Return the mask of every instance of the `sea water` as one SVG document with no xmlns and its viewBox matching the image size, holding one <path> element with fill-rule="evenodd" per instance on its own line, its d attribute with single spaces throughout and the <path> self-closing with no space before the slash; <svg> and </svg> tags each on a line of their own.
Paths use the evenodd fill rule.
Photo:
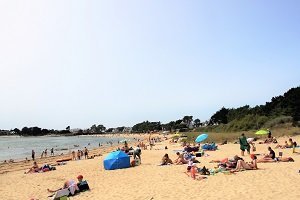
<svg viewBox="0 0 300 200">
<path fill-rule="evenodd" d="M 125 138 L 119 137 L 108 137 L 98 136 L 100 137 L 92 136 L 46 136 L 32 137 L 10 136 L 0 136 L 0 161 L 12 159 L 17 160 L 25 160 L 25 158 L 31 159 L 31 153 L 34 149 L 36 158 L 39 158 L 44 150 L 47 149 L 47 156 L 50 156 L 51 148 L 55 149 L 54 150 L 54 154 L 57 155 L 69 153 L 74 150 L 83 150 L 86 146 L 89 150 L 98 147 L 100 142 L 104 146 L 110 146 L 111 144 L 106 143 L 110 142 L 114 145 Z"/>
</svg>

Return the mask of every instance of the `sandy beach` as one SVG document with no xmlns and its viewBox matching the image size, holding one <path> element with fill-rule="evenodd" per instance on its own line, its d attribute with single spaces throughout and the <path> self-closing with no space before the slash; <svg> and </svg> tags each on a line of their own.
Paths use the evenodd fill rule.
<svg viewBox="0 0 300 200">
<path fill-rule="evenodd" d="M 92 189 L 70 198 L 72 199 L 81 199 L 85 200 L 90 199 L 130 199 L 146 200 L 155 199 L 159 200 L 166 199 L 242 199 L 256 200 L 263 199 L 300 199 L 300 193 L 299 189 L 300 181 L 300 154 L 293 154 L 291 149 L 274 149 L 277 155 L 279 151 L 283 151 L 283 156 L 292 156 L 296 162 L 282 163 L 258 163 L 259 169 L 240 172 L 231 175 L 227 175 L 220 173 L 209 176 L 204 180 L 193 180 L 185 174 L 187 165 L 158 166 L 163 155 L 167 152 L 173 161 L 176 157 L 174 150 L 179 150 L 183 148 L 177 143 L 170 144 L 168 140 L 156 144 L 152 150 L 142 150 L 142 164 L 136 167 L 118 170 L 106 171 L 103 166 L 103 159 L 111 149 L 102 150 L 95 150 L 95 153 L 102 153 L 103 155 L 90 160 L 71 161 L 62 166 L 57 166 L 57 170 L 44 173 L 24 174 L 26 168 L 32 164 L 32 162 L 25 164 L 12 165 L 10 169 L 6 166 L 1 165 L 0 184 L 0 199 L 19 200 L 28 200 L 32 198 L 41 200 L 46 199 L 49 194 L 47 188 L 54 189 L 62 187 L 64 181 L 70 179 L 76 180 L 77 175 L 82 174 L 89 184 Z M 218 151 L 207 151 L 208 156 L 199 158 L 198 167 L 203 167 L 214 168 L 217 164 L 208 162 L 215 159 L 220 159 L 240 154 L 239 145 L 233 143 L 220 146 Z M 257 149 L 256 153 L 267 153 L 268 144 L 259 144 L 256 142 Z M 283 137 L 278 140 L 281 145 L 287 138 L 287 137 Z M 296 136 L 292 138 L 299 142 L 300 136 Z M 44 160 L 39 162 L 40 165 L 51 160 Z M 250 161 L 248 154 L 244 159 Z M 163 148 L 168 145 L 167 151 Z M 277 144 L 271 144 L 274 148 Z"/>
</svg>

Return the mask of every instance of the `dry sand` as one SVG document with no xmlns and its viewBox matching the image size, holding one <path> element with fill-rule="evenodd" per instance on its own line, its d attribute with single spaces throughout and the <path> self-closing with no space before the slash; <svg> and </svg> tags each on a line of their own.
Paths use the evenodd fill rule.
<svg viewBox="0 0 300 200">
<path fill-rule="evenodd" d="M 77 175 L 82 174 L 89 183 L 91 190 L 70 198 L 75 200 L 79 199 L 86 200 L 105 200 L 118 199 L 139 200 L 194 199 L 200 199 L 213 200 L 217 199 L 228 200 L 236 199 L 251 200 L 267 199 L 280 200 L 300 199 L 300 192 L 299 188 L 300 182 L 300 154 L 292 154 L 292 149 L 275 149 L 276 154 L 281 150 L 284 156 L 292 156 L 296 162 L 286 163 L 258 163 L 259 170 L 245 171 L 230 175 L 225 175 L 221 173 L 211 176 L 204 180 L 198 181 L 192 179 L 185 174 L 186 169 L 186 165 L 158 166 L 162 157 L 165 153 L 169 153 L 171 160 L 176 158 L 173 150 L 182 149 L 178 144 L 171 144 L 167 141 L 156 144 L 152 150 L 142 150 L 142 165 L 132 168 L 109 171 L 104 170 L 103 165 L 103 159 L 106 155 L 89 160 L 72 161 L 63 166 L 58 166 L 56 171 L 32 174 L 24 174 L 24 170 L 20 170 L 20 167 L 13 171 L 0 174 L 0 199 L 17 200 L 28 200 L 33 197 L 40 200 L 47 199 L 48 194 L 47 188 L 55 189 L 61 187 L 64 181 L 72 178 L 76 180 Z M 196 165 L 200 167 L 205 166 L 211 168 L 217 165 L 213 163 L 209 163 L 210 160 L 233 156 L 240 153 L 238 144 L 228 144 L 219 147 L 218 151 L 208 151 L 209 156 L 200 158 L 201 163 Z M 257 144 L 257 153 L 267 153 L 267 145 L 263 144 Z M 288 138 L 280 138 L 278 143 L 282 143 Z M 296 141 L 300 142 L 300 136 L 293 137 Z M 245 160 L 251 161 L 249 156 L 245 156 Z M 164 151 L 165 144 L 169 149 Z M 277 145 L 273 144 L 270 146 L 274 147 Z"/>
</svg>

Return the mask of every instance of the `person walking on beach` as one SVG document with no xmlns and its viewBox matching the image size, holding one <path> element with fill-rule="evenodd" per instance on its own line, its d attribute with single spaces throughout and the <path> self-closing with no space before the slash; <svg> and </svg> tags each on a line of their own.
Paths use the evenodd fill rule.
<svg viewBox="0 0 300 200">
<path fill-rule="evenodd" d="M 88 157 L 88 150 L 85 146 L 84 153 L 85 159 L 89 158 Z"/>
<path fill-rule="evenodd" d="M 51 148 L 51 156 L 54 156 L 54 150 L 55 149 Z"/>
<path fill-rule="evenodd" d="M 35 152 L 36 151 L 32 150 L 32 159 L 34 162 L 35 158 Z"/>
<path fill-rule="evenodd" d="M 47 156 L 47 150 L 46 148 L 44 152 L 45 156 L 46 158 Z"/>
</svg>

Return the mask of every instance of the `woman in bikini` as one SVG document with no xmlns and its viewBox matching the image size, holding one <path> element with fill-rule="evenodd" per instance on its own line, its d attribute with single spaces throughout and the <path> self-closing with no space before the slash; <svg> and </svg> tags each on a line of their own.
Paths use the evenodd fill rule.
<svg viewBox="0 0 300 200">
<path fill-rule="evenodd" d="M 34 162 L 33 165 L 34 166 L 30 168 L 28 172 L 25 172 L 25 174 L 29 173 L 33 173 L 38 172 L 42 169 L 37 165 L 37 162 Z"/>
<path fill-rule="evenodd" d="M 259 168 L 257 166 L 257 157 L 253 154 L 250 156 L 252 160 L 251 162 L 246 162 L 242 160 L 238 160 L 237 165 L 235 170 L 232 171 L 240 171 L 242 169 L 250 170 Z"/>
</svg>

